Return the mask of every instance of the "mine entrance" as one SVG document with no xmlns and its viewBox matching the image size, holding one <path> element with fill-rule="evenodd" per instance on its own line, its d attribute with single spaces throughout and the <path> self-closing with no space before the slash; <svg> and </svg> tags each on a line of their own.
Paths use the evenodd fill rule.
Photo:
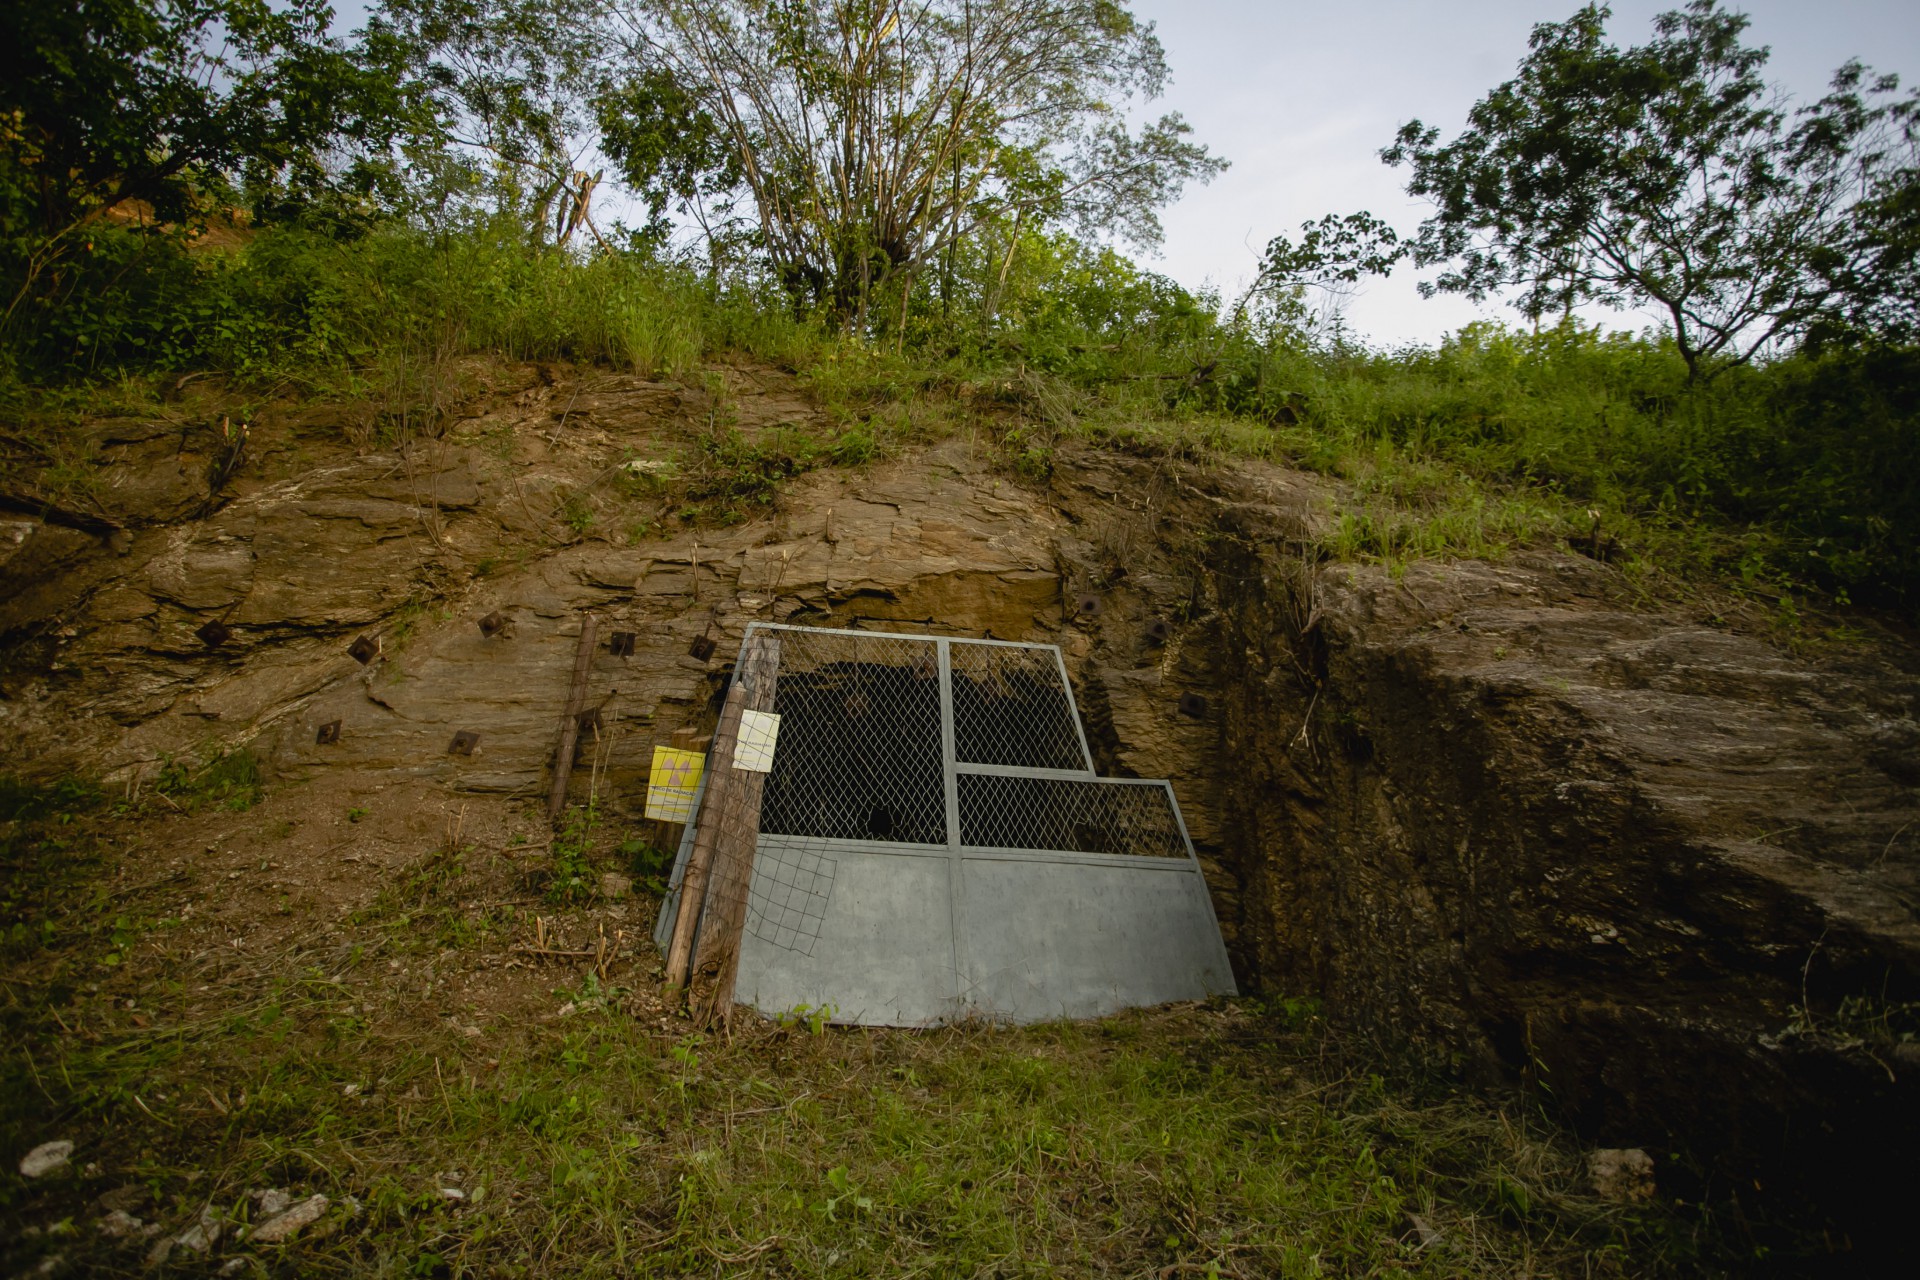
<svg viewBox="0 0 1920 1280">
<path fill-rule="evenodd" d="M 841 1021 L 912 1025 L 971 1015 L 1021 1021 L 1098 1013 L 1234 990 L 1208 894 L 1168 782 L 1097 777 L 1060 653 L 1052 646 L 755 624 L 747 637 L 777 642 L 778 743 L 762 798 L 739 969 L 738 998 L 766 1012 L 830 1005 Z M 678 886 L 701 819 L 689 824 L 659 928 L 664 943 L 679 908 Z"/>
</svg>

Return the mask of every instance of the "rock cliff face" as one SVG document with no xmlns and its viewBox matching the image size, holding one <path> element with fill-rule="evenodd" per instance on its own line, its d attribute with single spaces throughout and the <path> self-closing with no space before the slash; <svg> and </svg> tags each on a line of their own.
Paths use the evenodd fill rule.
<svg viewBox="0 0 1920 1280">
<path fill-rule="evenodd" d="M 603 723 L 575 775 L 576 794 L 637 815 L 652 745 L 707 716 L 746 623 L 757 618 L 1056 641 L 1066 650 L 1103 772 L 1173 779 L 1245 985 L 1320 998 L 1330 1015 L 1452 1063 L 1472 1080 L 1523 1084 L 1600 1142 L 1686 1153 L 1660 1171 L 1669 1193 L 1813 1199 L 1856 1233 L 1898 1188 L 1861 1152 L 1902 1148 L 1920 1135 L 1920 1065 L 1898 1041 L 1920 996 L 1920 681 L 1911 652 L 1884 641 L 1837 658 L 1799 659 L 1727 628 L 1638 606 L 1615 571 L 1572 554 L 1386 569 L 1316 563 L 1310 551 L 1338 497 L 1324 482 L 1280 468 L 1090 450 L 1060 454 L 1050 486 L 1018 483 L 964 438 L 902 448 L 865 468 L 813 471 L 723 528 L 663 520 L 673 484 L 700 478 L 714 395 L 620 376 L 570 383 L 525 370 L 474 403 L 440 438 L 380 449 L 354 415 L 263 415 L 229 484 L 220 436 L 158 422 L 99 423 L 86 511 L 15 499 L 0 542 L 0 758 L 30 774 L 80 773 L 135 787 L 165 763 L 250 745 L 287 786 L 382 777 L 503 807 L 543 793 L 583 608 L 634 639 L 631 654 L 599 653 L 589 692 Z M 751 370 L 725 372 L 726 413 L 747 446 L 828 429 L 786 378 Z M 347 649 L 363 635 L 381 648 L 364 666 Z M 461 730 L 479 735 L 471 755 L 447 750 Z M 712 659 L 689 656 L 698 636 L 716 641 Z"/>
<path fill-rule="evenodd" d="M 1920 990 L 1920 792 L 1915 791 L 1920 689 L 1910 654 L 1890 645 L 1825 659 L 1796 659 L 1753 637 L 1632 605 L 1617 575 L 1578 556 L 1535 554 L 1503 562 L 1414 565 L 1400 579 L 1380 568 L 1325 565 L 1311 572 L 1273 550 L 1253 524 L 1225 570 L 1253 584 L 1226 607 L 1224 750 L 1246 771 L 1224 801 L 1243 890 L 1243 958 L 1269 988 L 1316 992 L 1338 1015 L 1451 1058 L 1470 1078 L 1520 1081 L 1597 1142 L 1685 1153 L 1661 1172 L 1669 1193 L 1822 1204 L 1859 1243 L 1889 1231 L 1899 1191 L 1868 1152 L 1902 1147 L 1920 1134 L 1920 1063 L 1907 1043 Z"/>
<path fill-rule="evenodd" d="M 172 492 L 199 470 L 156 432 L 113 431 L 170 446 L 131 456 L 111 442 L 97 454 L 103 490 L 121 500 L 96 531 L 19 518 L 0 568 L 1 620 L 10 657 L 0 745 L 9 759 L 123 781 L 151 772 L 163 761 L 251 743 L 282 769 L 390 769 L 437 777 L 462 790 L 517 792 L 536 789 L 549 763 L 581 609 L 600 611 L 602 632 L 634 631 L 633 654 L 597 660 L 594 693 L 609 723 L 666 733 L 705 705 L 749 620 L 793 617 L 962 619 L 961 626 L 1024 637 L 1059 617 L 1052 534 L 1062 519 L 957 443 L 861 473 L 820 472 L 799 479 L 770 513 L 729 526 L 657 537 L 581 520 L 590 533 L 568 527 L 566 514 L 638 475 L 623 464 L 668 462 L 701 432 L 701 408 L 671 388 L 630 379 L 599 379 L 590 395 L 538 385 L 484 404 L 445 438 L 301 466 L 298 424 L 256 427 L 263 472 L 203 520 L 181 518 L 196 505 Z M 748 434 L 790 427 L 791 389 L 768 394 L 749 383 L 733 409 Z M 447 756 L 446 739 L 462 727 L 482 735 L 472 757 Z M 363 667 L 347 651 L 361 634 L 380 640 L 381 656 Z M 651 748 L 628 733 L 610 767 L 618 771 Z M 585 508 L 609 523 L 645 506 L 643 501 Z M 717 643 L 714 661 L 689 659 L 689 642 L 705 634 Z M 339 720 L 338 741 L 316 744 L 317 726 Z M 506 628 L 484 636 L 475 620 L 499 613 Z M 152 489 L 169 500 L 124 499 Z"/>
</svg>

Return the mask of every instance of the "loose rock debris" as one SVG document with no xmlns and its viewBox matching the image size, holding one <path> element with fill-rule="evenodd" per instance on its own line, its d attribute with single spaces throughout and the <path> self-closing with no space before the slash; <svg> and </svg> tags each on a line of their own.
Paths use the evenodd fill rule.
<svg viewBox="0 0 1920 1280">
<path fill-rule="evenodd" d="M 320 1219 L 331 1205 L 328 1196 L 315 1194 L 286 1209 L 256 1226 L 247 1237 L 250 1243 L 259 1244 L 279 1243 Z"/>
<path fill-rule="evenodd" d="M 1655 1190 L 1655 1162 L 1646 1151 L 1636 1148 L 1619 1149 L 1609 1148 L 1594 1151 L 1589 1158 L 1589 1173 L 1595 1193 L 1605 1199 L 1623 1203 L 1652 1200 Z"/>
<path fill-rule="evenodd" d="M 69 1162 L 74 1146 L 71 1141 L 57 1140 L 41 1144 L 28 1153 L 19 1163 L 20 1174 L 28 1178 L 38 1178 L 46 1176 L 66 1166 Z"/>
</svg>

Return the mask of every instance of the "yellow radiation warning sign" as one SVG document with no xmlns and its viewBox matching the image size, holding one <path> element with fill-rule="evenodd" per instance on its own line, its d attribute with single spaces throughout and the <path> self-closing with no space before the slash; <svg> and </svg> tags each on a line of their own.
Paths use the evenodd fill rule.
<svg viewBox="0 0 1920 1280">
<path fill-rule="evenodd" d="M 704 767 L 703 753 L 662 746 L 654 746 L 645 814 L 648 819 L 683 823 L 692 820 L 694 800 Z"/>
</svg>

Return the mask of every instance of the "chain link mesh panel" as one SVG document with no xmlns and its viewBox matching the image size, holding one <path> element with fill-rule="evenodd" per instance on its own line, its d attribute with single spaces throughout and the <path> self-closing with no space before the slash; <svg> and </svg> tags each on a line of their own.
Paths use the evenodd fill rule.
<svg viewBox="0 0 1920 1280">
<path fill-rule="evenodd" d="M 760 830 L 767 834 L 931 844 L 946 843 L 937 647 L 929 640 L 781 630 L 782 647 L 776 709 L 781 718 L 779 742 L 763 800 Z"/>
<path fill-rule="evenodd" d="M 1086 771 L 1090 768 L 1069 694 L 1052 648 L 987 645 L 955 641 L 950 646 L 957 759 L 963 763 Z"/>
<path fill-rule="evenodd" d="M 1163 785 L 1141 785 L 1108 781 L 968 774 L 958 776 L 961 839 L 964 846 L 1184 858 L 1188 852 L 1168 791 Z"/>
</svg>

